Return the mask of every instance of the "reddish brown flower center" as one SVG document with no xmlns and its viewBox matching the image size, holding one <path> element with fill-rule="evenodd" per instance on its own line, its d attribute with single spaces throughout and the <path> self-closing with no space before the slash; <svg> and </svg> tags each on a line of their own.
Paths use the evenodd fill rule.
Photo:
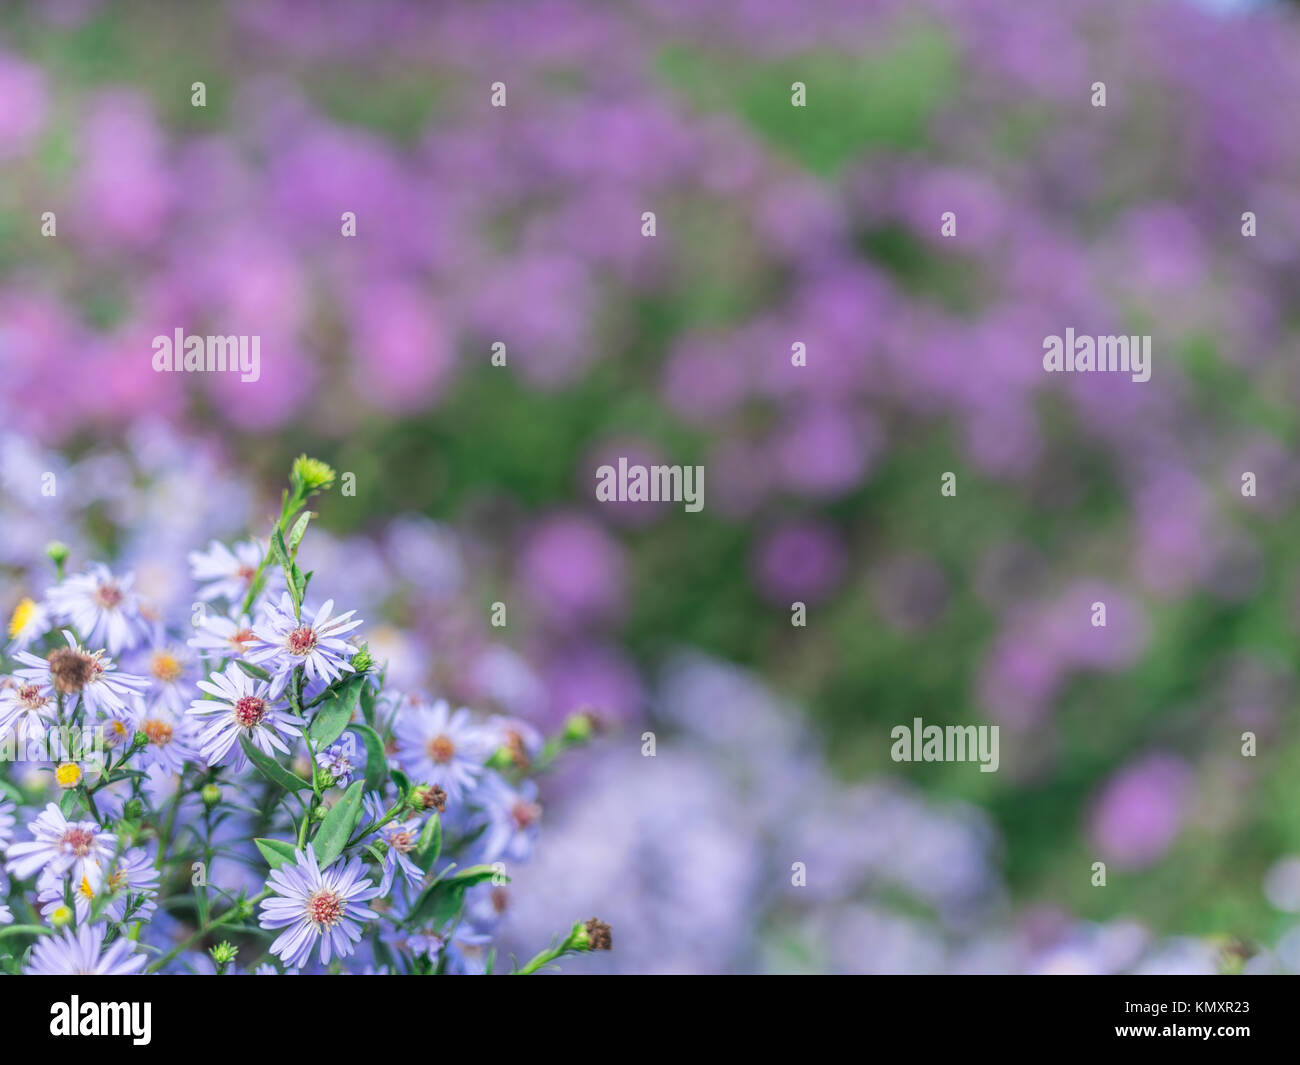
<svg viewBox="0 0 1300 1065">
<path fill-rule="evenodd" d="M 33 684 L 25 684 L 18 687 L 18 700 L 26 707 L 30 709 L 38 709 L 46 704 L 48 700 L 40 694 L 39 686 Z"/>
<path fill-rule="evenodd" d="M 455 754 L 455 746 L 449 737 L 445 735 L 439 735 L 428 743 L 427 751 L 431 759 L 438 764 L 447 764 L 452 760 Z"/>
<path fill-rule="evenodd" d="M 95 591 L 95 600 L 103 608 L 110 609 L 119 605 L 123 598 L 123 594 L 115 584 L 103 584 Z"/>
<path fill-rule="evenodd" d="M 416 841 L 410 832 L 404 829 L 400 829 L 391 833 L 388 838 L 389 847 L 402 854 L 408 853 L 414 846 Z"/>
<path fill-rule="evenodd" d="M 245 564 L 241 564 L 238 568 L 236 572 L 237 577 L 246 583 L 250 582 L 256 576 L 256 570 L 253 566 Z"/>
<path fill-rule="evenodd" d="M 90 852 L 95 838 L 91 831 L 73 826 L 64 835 L 61 842 L 66 849 L 78 857 L 86 857 Z"/>
<path fill-rule="evenodd" d="M 158 745 L 165 745 L 171 742 L 173 734 L 173 726 L 164 720 L 150 719 L 143 725 L 143 730 L 151 743 Z"/>
<path fill-rule="evenodd" d="M 85 652 L 71 647 L 56 649 L 49 657 L 49 669 L 56 689 L 63 694 L 76 694 L 98 673 L 96 660 Z"/>
<path fill-rule="evenodd" d="M 243 696 L 234 705 L 234 715 L 239 724 L 246 728 L 251 728 L 261 723 L 265 715 L 266 705 L 265 701 L 255 696 Z"/>
<path fill-rule="evenodd" d="M 330 928 L 341 920 L 344 910 L 343 900 L 337 893 L 326 890 L 322 890 L 313 894 L 307 899 L 306 910 L 308 918 L 317 925 Z"/>
<path fill-rule="evenodd" d="M 229 638 L 229 642 L 233 648 L 237 653 L 241 653 L 246 649 L 247 645 L 253 642 L 255 638 L 253 631 L 249 628 L 238 628 Z"/>
<path fill-rule="evenodd" d="M 316 647 L 317 639 L 315 632 L 310 626 L 300 626 L 289 634 L 287 641 L 287 648 L 291 654 L 299 656 L 306 656 Z"/>
<path fill-rule="evenodd" d="M 512 818 L 520 829 L 526 828 L 536 822 L 542 812 L 539 804 L 518 799 L 512 807 Z"/>
</svg>

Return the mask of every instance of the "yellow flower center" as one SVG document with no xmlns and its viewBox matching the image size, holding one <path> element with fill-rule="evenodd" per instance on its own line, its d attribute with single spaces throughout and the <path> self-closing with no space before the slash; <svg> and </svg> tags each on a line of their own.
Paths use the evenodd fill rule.
<svg viewBox="0 0 1300 1065">
<path fill-rule="evenodd" d="M 15 638 L 29 624 L 36 612 L 37 606 L 33 600 L 25 597 L 17 605 L 11 617 L 8 628 L 8 634 L 10 638 Z"/>
<path fill-rule="evenodd" d="M 183 671 L 180 663 L 175 656 L 167 652 L 160 651 L 153 655 L 151 661 L 151 670 L 154 676 L 165 683 L 174 682 L 180 678 Z"/>
</svg>

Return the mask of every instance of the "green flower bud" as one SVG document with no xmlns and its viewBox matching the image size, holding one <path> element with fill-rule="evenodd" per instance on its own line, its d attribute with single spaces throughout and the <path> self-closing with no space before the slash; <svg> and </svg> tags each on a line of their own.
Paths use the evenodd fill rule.
<svg viewBox="0 0 1300 1065">
<path fill-rule="evenodd" d="M 598 719 L 592 711 L 579 711 L 569 716 L 565 721 L 562 735 L 564 742 L 568 745 L 584 744 L 590 741 L 597 730 Z"/>
<path fill-rule="evenodd" d="M 46 546 L 45 551 L 47 555 L 56 566 L 60 568 L 65 564 L 69 556 L 70 552 L 69 548 L 63 543 L 57 540 L 49 542 Z"/>
<path fill-rule="evenodd" d="M 53 928 L 61 928 L 66 926 L 71 923 L 74 917 L 74 912 L 72 908 L 66 905 L 60 905 L 49 914 L 49 919 Z"/>
<path fill-rule="evenodd" d="M 137 819 L 142 815 L 144 807 L 142 801 L 137 798 L 133 798 L 126 803 L 123 808 L 124 816 L 131 821 Z"/>
<path fill-rule="evenodd" d="M 372 669 L 374 665 L 374 661 L 367 645 L 363 645 L 359 651 L 352 657 L 351 664 L 357 674 L 364 673 Z"/>
<path fill-rule="evenodd" d="M 302 454 L 294 461 L 291 471 L 291 478 L 294 485 L 304 493 L 316 492 L 327 488 L 334 482 L 336 475 L 334 470 L 327 464 L 320 460 Z"/>
<path fill-rule="evenodd" d="M 219 966 L 225 966 L 231 964 L 237 956 L 239 949 L 226 940 L 211 948 L 209 952 L 215 963 Z"/>
<path fill-rule="evenodd" d="M 222 797 L 222 789 L 215 783 L 208 783 L 203 786 L 200 792 L 200 796 L 203 802 L 208 806 L 212 806 L 218 803 Z"/>
</svg>

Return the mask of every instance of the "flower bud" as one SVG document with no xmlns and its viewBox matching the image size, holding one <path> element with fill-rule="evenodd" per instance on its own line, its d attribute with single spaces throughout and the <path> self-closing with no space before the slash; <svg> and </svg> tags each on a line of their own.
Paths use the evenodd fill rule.
<svg viewBox="0 0 1300 1065">
<path fill-rule="evenodd" d="M 200 792 L 201 799 L 206 805 L 213 806 L 221 800 L 222 796 L 222 789 L 215 783 L 208 783 L 203 786 Z"/>
<path fill-rule="evenodd" d="M 302 454 L 294 462 L 291 469 L 291 479 L 294 485 L 300 487 L 303 493 L 312 493 L 329 487 L 335 479 L 335 472 L 328 464 Z"/>
<path fill-rule="evenodd" d="M 58 540 L 47 543 L 45 553 L 56 566 L 61 568 L 66 562 L 70 552 L 68 546 Z"/>
<path fill-rule="evenodd" d="M 57 928 L 61 928 L 66 926 L 72 922 L 74 916 L 74 912 L 72 908 L 66 905 L 60 905 L 50 912 L 49 919 L 52 927 Z"/>
</svg>

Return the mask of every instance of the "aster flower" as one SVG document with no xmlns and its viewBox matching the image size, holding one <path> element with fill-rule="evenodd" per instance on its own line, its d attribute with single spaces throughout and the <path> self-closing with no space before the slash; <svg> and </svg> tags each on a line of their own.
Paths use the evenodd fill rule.
<svg viewBox="0 0 1300 1065">
<path fill-rule="evenodd" d="M 468 709 L 460 708 L 453 715 L 446 700 L 440 700 L 432 706 L 417 703 L 407 707 L 398 715 L 394 729 L 398 761 L 413 780 L 442 787 L 453 804 L 473 785 L 483 771 L 483 765 L 497 747 L 493 732 L 474 724 Z"/>
<path fill-rule="evenodd" d="M 28 827 L 34 838 L 30 841 L 12 843 L 7 849 L 7 871 L 22 880 L 46 868 L 59 878 L 70 873 L 76 881 L 112 861 L 118 838 L 113 834 L 104 832 L 95 821 L 69 822 L 56 804 L 50 802 Z"/>
<path fill-rule="evenodd" d="M 101 894 L 113 896 L 103 905 L 102 914 L 114 922 L 125 918 L 129 901 L 135 903 L 131 919 L 146 919 L 157 906 L 152 900 L 159 886 L 159 873 L 147 852 L 142 848 L 133 848 L 118 858 L 107 874 L 104 867 L 96 864 L 88 868 L 86 874 L 72 885 L 72 894 L 77 923 L 88 921 L 96 897 Z M 37 887 L 42 916 L 48 920 L 65 902 L 65 883 L 47 868 L 38 879 Z"/>
<path fill-rule="evenodd" d="M 425 821 L 424 817 L 418 816 L 408 820 L 390 822 L 382 826 L 369 837 L 370 842 L 382 842 L 385 846 L 382 877 L 378 894 L 385 898 L 389 893 L 396 873 L 400 871 L 409 884 L 420 884 L 426 873 L 408 857 L 418 843 Z M 372 792 L 365 797 L 364 805 L 367 814 L 372 822 L 381 821 L 387 809 L 379 795 Z"/>
<path fill-rule="evenodd" d="M 112 656 L 138 645 L 144 637 L 145 627 L 140 610 L 139 598 L 131 589 L 133 579 L 132 575 L 116 576 L 104 565 L 96 563 L 90 566 L 85 573 L 67 578 L 50 590 L 47 597 L 51 611 L 60 622 L 69 624 L 92 644 L 103 645 Z"/>
<path fill-rule="evenodd" d="M 49 611 L 42 605 L 29 598 L 23 598 L 16 605 L 8 624 L 8 635 L 10 640 L 7 649 L 10 653 L 28 648 L 33 641 L 48 632 L 51 626 Z"/>
<path fill-rule="evenodd" d="M 126 719 L 135 716 L 140 708 L 141 693 L 150 685 L 146 678 L 118 672 L 114 663 L 102 650 L 91 653 L 78 643 L 72 633 L 65 630 L 63 634 L 68 644 L 67 648 L 56 648 L 46 660 L 28 652 L 18 652 L 14 658 L 28 668 L 15 670 L 15 677 L 34 683 L 50 686 L 56 694 L 80 695 L 87 710 L 98 717 Z"/>
<path fill-rule="evenodd" d="M 197 650 L 209 658 L 242 658 L 256 641 L 253 623 L 247 614 L 232 616 L 207 615 L 198 623 L 196 635 L 188 641 L 188 646 Z"/>
<path fill-rule="evenodd" d="M 117 938 L 105 951 L 104 940 L 107 930 L 105 925 L 82 925 L 75 931 L 66 928 L 61 934 L 40 937 L 35 946 L 25 974 L 32 975 L 131 975 L 141 973 L 147 962 L 147 956 L 139 951 L 136 943 L 124 937 Z"/>
<path fill-rule="evenodd" d="M 150 635 L 148 646 L 142 649 L 138 659 L 131 662 L 151 681 L 150 695 L 172 711 L 181 712 L 195 695 L 195 686 L 188 674 L 193 665 L 194 656 L 188 647 L 168 638 L 161 626 L 156 626 Z"/>
<path fill-rule="evenodd" d="M 423 957 L 436 964 L 445 953 L 447 972 L 458 975 L 484 974 L 491 943 L 491 936 L 466 924 L 459 924 L 448 934 L 440 932 L 431 926 L 426 926 L 409 931 L 395 930 L 382 936 L 383 941 L 393 948 L 416 957 Z"/>
<path fill-rule="evenodd" d="M 213 672 L 208 681 L 198 681 L 198 687 L 215 698 L 195 700 L 190 707 L 189 714 L 209 718 L 198 738 L 201 755 L 212 765 L 223 763 L 234 750 L 236 766 L 242 767 L 244 760 L 242 750 L 235 744 L 242 734 L 269 756 L 290 751 L 279 733 L 297 736 L 302 732 L 282 710 L 271 705 L 274 699 L 268 684 L 245 673 L 237 664 L 233 663 L 223 672 Z"/>
<path fill-rule="evenodd" d="M 336 743 L 317 754 L 315 759 L 317 766 L 332 778 L 333 786 L 346 787 L 355 772 L 351 759 L 352 752 L 346 744 Z"/>
<path fill-rule="evenodd" d="M 485 830 L 477 843 L 484 862 L 492 862 L 502 858 L 518 862 L 526 861 L 530 857 L 538 832 L 542 809 L 537 800 L 538 790 L 535 781 L 526 780 L 517 788 L 511 786 L 497 773 L 487 772 L 474 792 L 474 800 L 480 807 Z"/>
<path fill-rule="evenodd" d="M 197 760 L 199 753 L 198 721 L 186 714 L 178 713 L 160 701 L 145 712 L 136 725 L 136 731 L 142 732 L 149 742 L 138 752 L 144 769 L 155 764 L 167 773 L 180 773 L 187 761 Z"/>
<path fill-rule="evenodd" d="M 222 597 L 232 603 L 243 601 L 265 555 L 265 549 L 256 541 L 246 541 L 235 544 L 233 550 L 216 540 L 212 540 L 206 552 L 192 551 L 187 556 L 193 580 L 200 585 L 199 598 L 204 602 Z"/>
<path fill-rule="evenodd" d="M 0 736 L 4 735 L 11 727 L 20 725 L 26 728 L 42 729 L 56 720 L 56 706 L 51 697 L 52 688 L 47 675 L 45 680 L 8 679 L 0 689 Z"/>
<path fill-rule="evenodd" d="M 13 837 L 13 831 L 16 820 L 14 815 L 16 808 L 12 802 L 0 802 L 0 851 L 5 851 Z"/>
<path fill-rule="evenodd" d="M 261 902 L 260 925 L 267 929 L 284 929 L 269 949 L 289 967 L 302 968 L 319 940 L 321 964 L 328 964 L 331 958 L 350 956 L 361 936 L 361 923 L 379 916 L 363 904 L 380 893 L 370 880 L 363 878 L 364 866 L 358 857 L 340 866 L 341 859 L 322 871 L 319 866 L 312 845 L 308 844 L 305 851 L 297 850 L 294 864 L 286 863 L 269 874 L 268 887 L 276 893 Z"/>
<path fill-rule="evenodd" d="M 332 618 L 334 600 L 327 600 L 312 617 L 304 606 L 301 620 L 295 617 L 291 598 L 285 592 L 278 608 L 270 607 L 255 629 L 256 643 L 246 656 L 250 663 L 262 664 L 273 674 L 272 693 L 277 696 L 284 689 L 294 669 L 301 664 L 308 680 L 331 683 L 344 673 L 354 671 L 349 661 L 355 648 L 342 636 L 361 625 L 362 620 L 351 620 L 354 610 Z"/>
</svg>

